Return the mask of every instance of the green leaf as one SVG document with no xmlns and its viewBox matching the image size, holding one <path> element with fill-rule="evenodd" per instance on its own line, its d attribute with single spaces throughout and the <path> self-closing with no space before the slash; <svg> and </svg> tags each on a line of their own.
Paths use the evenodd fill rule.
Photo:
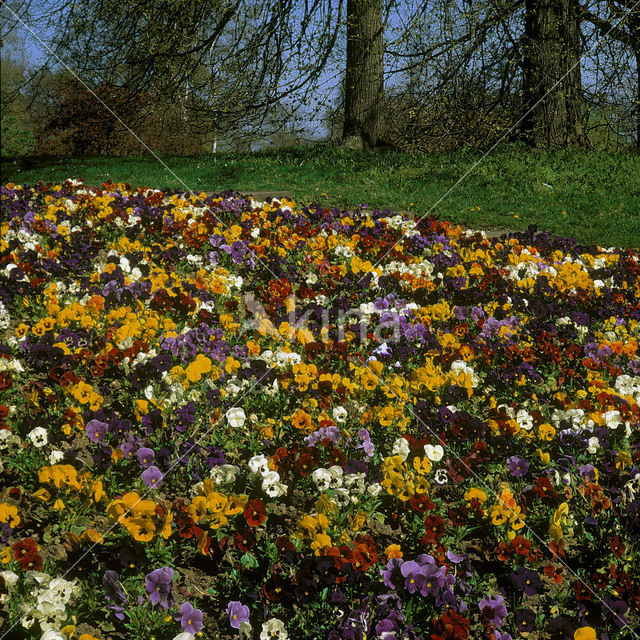
<svg viewBox="0 0 640 640">
<path fill-rule="evenodd" d="M 243 566 L 249 568 L 254 568 L 258 566 L 258 562 L 255 556 L 248 552 L 241 557 L 240 561 Z"/>
</svg>

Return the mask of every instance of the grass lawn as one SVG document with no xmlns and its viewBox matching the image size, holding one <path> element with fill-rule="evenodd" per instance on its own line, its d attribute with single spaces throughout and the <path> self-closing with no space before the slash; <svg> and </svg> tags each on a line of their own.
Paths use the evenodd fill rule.
<svg viewBox="0 0 640 640">
<path fill-rule="evenodd" d="M 155 158 L 151 156 L 119 158 L 34 158 L 2 161 L 2 182 L 32 184 L 38 180 L 58 182 L 67 178 L 82 178 L 88 184 L 98 184 L 110 180 L 160 188 L 166 187 L 202 191 L 239 190 L 250 191 L 289 191 L 300 204 L 318 203 L 328 207 L 353 207 L 361 203 L 380 209 L 411 210 L 420 216 L 427 214 L 475 228 L 521 230 L 532 224 L 556 234 L 573 236 L 582 243 L 640 247 L 640 159 L 637 155 L 579 150 L 531 151 L 519 146 L 504 145 L 486 157 L 471 152 L 410 156 L 395 152 L 353 152 L 322 146 L 246 154 L 220 154 L 213 156 Z"/>
</svg>

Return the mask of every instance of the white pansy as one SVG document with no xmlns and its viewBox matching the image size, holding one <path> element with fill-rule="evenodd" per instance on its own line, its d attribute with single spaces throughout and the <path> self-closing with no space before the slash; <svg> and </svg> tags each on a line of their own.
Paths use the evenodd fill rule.
<svg viewBox="0 0 640 640">
<path fill-rule="evenodd" d="M 342 486 L 343 480 L 343 476 L 344 472 L 341 466 L 333 465 L 328 469 L 328 471 L 331 477 L 330 486 L 331 489 L 335 489 Z"/>
<path fill-rule="evenodd" d="M 382 485 L 379 483 L 373 483 L 367 487 L 367 493 L 373 497 L 377 496 L 381 493 L 382 489 Z"/>
<path fill-rule="evenodd" d="M 636 473 L 633 479 L 628 481 L 624 486 L 622 493 L 622 497 L 624 502 L 629 502 L 633 501 L 637 492 L 640 491 L 640 473 Z"/>
<path fill-rule="evenodd" d="M 533 428 L 534 422 L 533 417 L 524 409 L 519 409 L 516 415 L 516 420 L 522 429 L 529 431 Z"/>
<path fill-rule="evenodd" d="M 333 409 L 332 414 L 334 420 L 339 423 L 343 423 L 346 419 L 348 415 L 347 410 L 343 406 L 339 406 Z"/>
<path fill-rule="evenodd" d="M 557 429 L 563 420 L 569 421 L 574 431 L 578 431 L 585 428 L 587 419 L 583 409 L 571 409 L 564 411 L 556 409 L 552 415 L 552 421 Z"/>
<path fill-rule="evenodd" d="M 240 471 L 239 466 L 228 464 L 222 464 L 224 465 L 214 466 L 210 472 L 210 476 L 216 485 L 229 484 L 235 481 L 236 474 Z"/>
<path fill-rule="evenodd" d="M 620 412 L 616 410 L 610 410 L 612 411 L 607 411 L 602 414 L 602 416 L 607 426 L 611 429 L 616 429 L 620 425 L 622 421 L 620 416 Z"/>
<path fill-rule="evenodd" d="M 365 473 L 357 473 L 353 474 L 345 474 L 343 481 L 344 486 L 352 493 L 360 494 L 364 493 L 366 487 L 365 482 Z"/>
<path fill-rule="evenodd" d="M 74 581 L 68 581 L 62 578 L 53 578 L 49 584 L 49 590 L 56 594 L 64 604 L 67 604 L 73 595 L 78 591 L 78 587 Z"/>
<path fill-rule="evenodd" d="M 172 639 L 175 640 L 195 640 L 196 636 L 188 632 L 181 632 Z"/>
<path fill-rule="evenodd" d="M 392 455 L 397 455 L 401 457 L 404 462 L 407 458 L 410 451 L 410 447 L 408 441 L 404 438 L 400 437 L 395 440 L 392 449 Z"/>
<path fill-rule="evenodd" d="M 226 394 L 230 396 L 237 396 L 241 392 L 242 388 L 236 383 L 237 378 L 233 378 L 235 379 L 230 380 L 225 387 Z M 244 425 L 244 420 L 243 423 Z M 233 426 L 235 425 L 230 425 Z"/>
<path fill-rule="evenodd" d="M 288 486 L 279 481 L 267 483 L 267 478 L 263 479 L 262 488 L 267 495 L 272 498 L 276 498 L 287 494 L 288 490 Z"/>
<path fill-rule="evenodd" d="M 46 590 L 51 580 L 51 576 L 46 572 L 30 571 L 24 580 L 29 584 L 33 584 L 40 585 L 42 590 Z"/>
<path fill-rule="evenodd" d="M 587 451 L 592 454 L 595 454 L 600 447 L 599 439 L 596 436 L 589 438 L 588 443 Z"/>
<path fill-rule="evenodd" d="M 11 432 L 8 430 L 4 429 L 0 431 L 0 449 L 9 452 L 16 451 L 20 448 L 22 443 L 21 439 L 18 435 Z"/>
<path fill-rule="evenodd" d="M 435 474 L 434 477 L 435 482 L 440 485 L 443 485 L 448 483 L 448 478 L 447 471 L 444 469 L 438 469 Z"/>
<path fill-rule="evenodd" d="M 349 505 L 352 501 L 351 497 L 348 490 L 342 487 L 334 490 L 332 496 L 335 501 L 339 506 L 344 507 Z M 355 503 L 357 503 L 357 498 L 355 498 Z"/>
<path fill-rule="evenodd" d="M 466 361 L 462 360 L 457 360 L 451 363 L 451 372 L 455 375 L 464 374 L 465 376 L 469 376 L 472 386 L 475 387 L 479 384 L 479 379 L 474 370 Z"/>
<path fill-rule="evenodd" d="M 263 476 L 269 472 L 269 467 L 268 460 L 264 454 L 261 454 L 254 456 L 248 461 L 248 465 L 252 473 Z"/>
<path fill-rule="evenodd" d="M 279 388 L 278 381 L 276 378 L 271 385 L 265 387 L 264 389 L 264 393 L 269 396 L 274 396 L 278 394 L 279 392 Z"/>
<path fill-rule="evenodd" d="M 262 489 L 265 490 L 269 485 L 277 483 L 280 481 L 280 476 L 278 472 L 274 471 L 268 471 L 262 475 Z"/>
<path fill-rule="evenodd" d="M 312 480 L 316 485 L 317 489 L 320 491 L 326 491 L 331 485 L 332 477 L 328 470 L 324 468 L 317 468 L 311 475 Z"/>
<path fill-rule="evenodd" d="M 36 427 L 27 434 L 27 436 L 31 441 L 36 448 L 40 448 L 44 446 L 48 443 L 48 434 L 47 430 L 42 427 Z"/>
<path fill-rule="evenodd" d="M 36 620 L 32 613 L 28 613 L 24 615 L 23 615 L 21 619 L 20 620 L 21 625 L 26 629 L 29 629 L 35 624 Z"/>
<path fill-rule="evenodd" d="M 425 444 L 424 447 L 425 454 L 430 461 L 436 462 L 440 461 L 444 455 L 444 450 L 441 445 L 437 445 Z"/>
<path fill-rule="evenodd" d="M 41 599 L 36 606 L 33 613 L 38 620 L 42 629 L 57 626 L 66 613 L 64 605 L 60 602 L 52 602 Z M 43 593 L 39 595 L 42 597 Z"/>
<path fill-rule="evenodd" d="M 272 618 L 264 623 L 263 623 L 260 635 L 260 640 L 287 640 L 288 634 L 282 621 L 276 618 Z"/>
<path fill-rule="evenodd" d="M 0 603 L 8 601 L 10 597 L 10 594 L 18 580 L 18 575 L 11 571 L 7 570 L 0 572 L 0 576 L 4 581 L 6 592 L 4 593 L 0 593 Z"/>
<path fill-rule="evenodd" d="M 276 364 L 281 367 L 291 364 L 290 365 L 300 364 L 302 360 L 300 355 L 296 353 L 287 352 L 279 350 L 276 354 Z"/>
<path fill-rule="evenodd" d="M 238 407 L 233 407 L 226 412 L 226 417 L 229 424 L 232 428 L 239 428 L 243 426 L 246 420 L 246 416 L 244 410 Z"/>
<path fill-rule="evenodd" d="M 640 403 L 640 376 L 630 376 L 626 374 L 622 374 L 616 378 L 615 387 L 616 391 L 622 396 L 631 396 L 635 397 L 636 401 Z"/>
<path fill-rule="evenodd" d="M 4 358 L 0 358 L 0 371 L 8 371 L 18 373 L 24 372 L 24 368 L 21 362 L 16 359 L 8 360 Z"/>
</svg>

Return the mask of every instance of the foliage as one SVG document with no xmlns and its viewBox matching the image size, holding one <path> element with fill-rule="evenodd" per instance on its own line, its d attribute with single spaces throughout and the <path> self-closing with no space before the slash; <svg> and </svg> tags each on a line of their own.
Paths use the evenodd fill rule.
<svg viewBox="0 0 640 640">
<path fill-rule="evenodd" d="M 75 155 L 105 155 L 116 156 L 142 154 L 151 146 L 158 153 L 197 153 L 203 149 L 196 136 L 191 135 L 190 128 L 178 114 L 165 114 L 165 124 L 153 113 L 159 109 L 148 92 L 134 92 L 115 86 L 89 86 L 72 78 L 61 76 L 48 92 L 48 111 L 45 125 L 39 133 L 35 152 L 39 154 L 64 156 Z M 162 126 L 173 129 L 168 133 Z"/>
<path fill-rule="evenodd" d="M 1 123 L 1 153 L 3 157 L 9 157 L 30 155 L 34 151 L 35 145 L 35 141 L 32 133 L 29 129 L 21 127 L 17 117 L 12 115 L 2 116 Z"/>
</svg>

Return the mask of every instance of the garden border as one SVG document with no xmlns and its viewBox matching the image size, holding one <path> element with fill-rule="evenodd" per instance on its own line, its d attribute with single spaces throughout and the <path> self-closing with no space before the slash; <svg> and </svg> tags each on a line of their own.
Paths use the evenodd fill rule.
<svg viewBox="0 0 640 640">
<path fill-rule="evenodd" d="M 295 201 L 295 198 L 291 192 L 287 191 L 254 191 L 239 189 L 235 190 L 243 194 L 249 195 L 257 201 L 267 201 L 271 199 L 275 199 L 279 200 L 285 198 Z M 478 231 L 483 231 L 488 239 L 496 239 L 505 238 L 510 234 L 515 232 L 514 230 L 502 229 L 485 229 Z M 415 212 L 398 210 L 394 212 L 401 215 L 406 215 L 415 220 Z M 219 192 L 210 192 L 208 191 L 204 193 L 208 196 L 214 196 L 219 195 Z M 364 211 L 374 211 L 369 207 L 365 207 Z"/>
</svg>

